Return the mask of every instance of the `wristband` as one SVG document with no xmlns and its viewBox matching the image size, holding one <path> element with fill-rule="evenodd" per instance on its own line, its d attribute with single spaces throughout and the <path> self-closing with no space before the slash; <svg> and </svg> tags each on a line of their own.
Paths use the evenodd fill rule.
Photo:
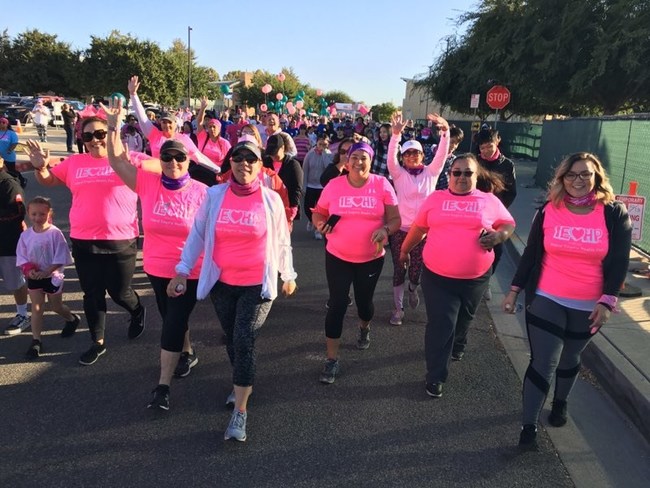
<svg viewBox="0 0 650 488">
<path fill-rule="evenodd" d="M 606 295 L 604 294 L 598 299 L 597 304 L 600 304 L 604 306 L 609 310 L 614 313 L 618 313 L 620 311 L 616 307 L 618 299 L 615 295 Z"/>
</svg>

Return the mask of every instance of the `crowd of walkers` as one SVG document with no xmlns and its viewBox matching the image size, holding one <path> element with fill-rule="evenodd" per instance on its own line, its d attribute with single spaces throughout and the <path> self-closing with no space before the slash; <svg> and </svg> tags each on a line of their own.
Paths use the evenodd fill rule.
<svg viewBox="0 0 650 488">
<path fill-rule="evenodd" d="M 160 373 L 147 408 L 169 411 L 172 377 L 186 377 L 200 360 L 190 338 L 189 319 L 197 301 L 209 297 L 221 326 L 232 371 L 232 389 L 224 401 L 234 409 L 223 438 L 244 441 L 247 437 L 248 402 L 256 377 L 255 339 L 278 295 L 278 276 L 283 296 L 292 296 L 297 288 L 290 235 L 304 229 L 323 243 L 328 299 L 324 319 L 326 360 L 317 379 L 332 385 L 341 375 L 340 342 L 347 308 L 355 304 L 358 318 L 357 349 L 371 347 L 371 322 L 379 320 L 401 327 L 409 318 L 404 308 L 418 309 L 422 295 L 427 317 L 423 349 L 426 394 L 438 399 L 448 378 L 450 362 L 464 360 L 470 325 L 482 298 L 491 300 L 490 279 L 499 261 L 503 244 L 512 234 L 516 224 L 508 209 L 516 197 L 515 164 L 499 151 L 499 133 L 487 127 L 474 135 L 478 153 L 454 154 L 465 134 L 437 114 L 429 115 L 427 127 L 415 127 L 398 113 L 383 125 L 356 118 L 329 119 L 271 113 L 250 117 L 243 110 L 218 114 L 208 110 L 205 97 L 196 116 L 189 111 L 148 113 L 138 98 L 139 78 L 134 75 L 127 84 L 133 112 L 127 114 L 121 99 L 112 99 L 99 110 L 75 121 L 84 149 L 61 160 L 51 157 L 43 134 L 25 143 L 37 182 L 44 187 L 66 185 L 71 193 L 69 247 L 63 234 L 54 224 L 54 210 L 48 197 L 36 197 L 25 204 L 23 187 L 11 156 L 18 138 L 7 136 L 8 124 L 0 118 L 0 139 L 9 141 L 0 160 L 0 285 L 14 296 L 17 312 L 5 330 L 9 336 L 31 329 L 32 339 L 25 357 L 34 361 L 48 349 L 42 338 L 45 300 L 64 321 L 61 337 L 72 337 L 83 319 L 63 303 L 64 269 L 74 263 L 83 295 L 83 315 L 89 331 L 90 347 L 78 357 L 80 365 L 91 366 L 107 352 L 106 293 L 128 313 L 128 339 L 138 339 L 152 318 L 131 283 L 136 266 L 140 222 L 144 233 L 143 268 L 151 285 L 161 320 Z M 618 291 L 627 270 L 632 230 L 625 207 L 616 202 L 602 164 L 594 154 L 579 153 L 568 156 L 558 167 L 549 187 L 548 200 L 536 214 L 527 246 L 502 307 L 505 313 L 515 313 L 518 293 L 526 289 L 526 321 L 532 356 L 523 385 L 523 415 L 519 446 L 535 449 L 540 412 L 555 376 L 555 388 L 549 424 L 559 428 L 567 422 L 567 401 L 579 371 L 581 353 L 616 308 Z M 376 318 L 374 294 L 388 247 L 393 265 L 391 316 Z M 302 213 L 307 222 L 297 229 Z M 138 221 L 137 200 L 143 210 Z"/>
</svg>

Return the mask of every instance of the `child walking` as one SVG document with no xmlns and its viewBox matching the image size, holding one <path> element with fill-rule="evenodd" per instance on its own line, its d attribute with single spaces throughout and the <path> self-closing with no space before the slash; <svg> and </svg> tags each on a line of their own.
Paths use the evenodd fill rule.
<svg viewBox="0 0 650 488">
<path fill-rule="evenodd" d="M 53 311 L 62 317 L 66 322 L 61 334 L 62 337 L 70 337 L 75 333 L 80 321 L 80 316 L 72 313 L 62 300 L 63 295 L 64 267 L 72 263 L 72 258 L 69 248 L 61 231 L 51 223 L 53 214 L 50 199 L 43 197 L 35 197 L 28 203 L 27 214 L 33 226 L 21 234 L 18 244 L 16 265 L 21 268 L 26 279 L 30 299 L 32 303 L 32 317 L 31 322 L 33 339 L 31 345 L 25 354 L 28 359 L 34 359 L 39 357 L 43 351 L 41 337 L 45 300 L 46 295 Z"/>
</svg>

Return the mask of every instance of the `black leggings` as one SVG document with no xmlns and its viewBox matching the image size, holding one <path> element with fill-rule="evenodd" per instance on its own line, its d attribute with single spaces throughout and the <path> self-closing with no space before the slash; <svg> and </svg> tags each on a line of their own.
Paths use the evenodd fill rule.
<svg viewBox="0 0 650 488">
<path fill-rule="evenodd" d="M 233 368 L 233 384 L 242 387 L 252 386 L 255 378 L 256 367 L 255 341 L 258 330 L 264 323 L 272 305 L 272 301 L 261 297 L 262 285 L 248 286 L 236 286 L 223 283 L 219 281 L 211 290 L 210 295 L 216 313 L 227 339 L 226 346 L 230 362 Z"/>
<path fill-rule="evenodd" d="M 347 309 L 349 298 L 350 285 L 354 285 L 354 294 L 359 318 L 363 321 L 371 321 L 374 315 L 374 305 L 373 300 L 374 292 L 382 270 L 384 262 L 384 256 L 367 262 L 359 263 L 348 262 L 338 258 L 326 251 L 326 273 L 329 290 L 329 306 L 326 317 L 325 328 L 327 338 L 336 339 L 341 338 L 344 318 Z"/>
<path fill-rule="evenodd" d="M 589 328 L 591 312 L 577 310 L 563 306 L 545 297 L 536 294 L 526 312 L 527 330 L 531 354 L 530 362 L 525 375 L 523 385 L 523 415 L 522 424 L 537 424 L 539 416 L 549 390 L 551 381 L 555 375 L 555 385 L 554 400 L 566 401 L 574 385 L 580 370 L 582 352 L 592 338 Z"/>
<path fill-rule="evenodd" d="M 306 187 L 305 191 L 304 202 L 304 212 L 311 223 L 312 217 L 312 211 L 311 209 L 315 207 L 319 199 L 323 189 L 321 189 Z"/>
<path fill-rule="evenodd" d="M 171 352 L 181 352 L 183 348 L 185 334 L 188 329 L 188 321 L 196 303 L 197 287 L 198 279 L 188 279 L 185 293 L 177 297 L 169 297 L 166 290 L 170 280 L 169 278 L 163 278 L 147 274 L 155 294 L 157 306 L 162 319 L 161 348 Z"/>
<path fill-rule="evenodd" d="M 91 337 L 94 342 L 104 339 L 105 329 L 105 320 L 107 305 L 105 295 L 107 291 L 114 302 L 123 308 L 133 316 L 140 312 L 141 307 L 139 296 L 131 287 L 131 283 L 135 267 L 137 249 L 135 241 L 125 249 L 112 254 L 97 254 L 90 252 L 72 241 L 72 253 L 81 288 L 84 293 L 83 300 L 83 306 Z"/>
</svg>

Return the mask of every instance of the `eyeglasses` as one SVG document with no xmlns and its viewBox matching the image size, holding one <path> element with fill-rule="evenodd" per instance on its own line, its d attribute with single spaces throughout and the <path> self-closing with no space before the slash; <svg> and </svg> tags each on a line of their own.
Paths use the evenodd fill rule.
<svg viewBox="0 0 650 488">
<path fill-rule="evenodd" d="M 174 160 L 179 163 L 183 162 L 187 160 L 187 156 L 185 154 L 181 153 L 161 153 L 160 155 L 160 159 L 162 162 L 169 163 L 173 161 Z"/>
<path fill-rule="evenodd" d="M 105 139 L 107 135 L 107 131 L 105 130 L 99 129 L 92 132 L 83 132 L 82 135 L 82 140 L 87 143 L 92 141 L 93 139 L 94 138 L 100 141 Z"/>
<path fill-rule="evenodd" d="M 474 174 L 474 172 L 470 170 L 460 171 L 462 170 L 454 170 L 450 173 L 455 177 L 459 177 L 463 176 L 469 178 Z"/>
<path fill-rule="evenodd" d="M 420 151 L 413 149 L 409 150 L 408 150 L 403 153 L 403 156 L 408 157 L 414 157 L 419 155 L 420 153 Z"/>
<path fill-rule="evenodd" d="M 256 163 L 259 159 L 254 155 L 251 154 L 246 156 L 242 155 L 238 155 L 234 156 L 231 158 L 231 162 L 238 164 L 242 164 L 245 162 L 249 165 Z"/>
<path fill-rule="evenodd" d="M 569 172 L 564 175 L 563 178 L 568 181 L 574 181 L 579 177 L 581 181 L 586 181 L 590 179 L 594 174 L 593 172 L 585 171 L 584 172 L 578 173 Z"/>
</svg>

